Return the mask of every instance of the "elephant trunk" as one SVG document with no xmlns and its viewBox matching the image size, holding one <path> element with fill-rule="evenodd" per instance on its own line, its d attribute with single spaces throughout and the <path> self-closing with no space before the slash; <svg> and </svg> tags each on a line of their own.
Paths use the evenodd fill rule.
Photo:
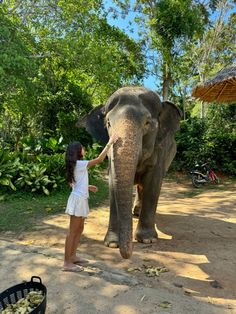
<svg viewBox="0 0 236 314">
<path fill-rule="evenodd" d="M 139 130 L 132 121 L 127 119 L 121 123 L 116 123 L 115 129 L 120 139 L 114 147 L 111 158 L 112 181 L 114 194 L 116 202 L 119 225 L 119 245 L 121 256 L 126 259 L 131 257 L 133 248 L 132 237 L 132 200 L 134 179 L 140 150 L 138 138 L 139 138 Z"/>
</svg>

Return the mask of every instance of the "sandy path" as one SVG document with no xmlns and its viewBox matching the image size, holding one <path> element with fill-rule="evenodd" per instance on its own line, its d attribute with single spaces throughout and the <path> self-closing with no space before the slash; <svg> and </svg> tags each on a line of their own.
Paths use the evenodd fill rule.
<svg viewBox="0 0 236 314">
<path fill-rule="evenodd" d="M 158 243 L 146 245 L 135 242 L 133 255 L 131 260 L 124 260 L 120 257 L 119 250 L 106 248 L 103 244 L 103 240 L 108 222 L 108 203 L 101 207 L 92 209 L 91 213 L 87 221 L 80 249 L 81 254 L 91 261 L 90 267 L 80 274 L 62 273 L 60 269 L 63 257 L 64 240 L 68 221 L 66 216 L 62 214 L 39 222 L 34 232 L 21 234 L 16 240 L 13 234 L 1 234 L 0 267 L 0 291 L 23 280 L 28 280 L 33 275 L 40 275 L 48 288 L 48 313 L 68 313 L 72 314 L 83 313 L 173 313 L 180 314 L 191 313 L 216 314 L 236 313 L 236 200 L 235 185 L 224 182 L 224 186 L 214 189 L 207 187 L 200 191 L 192 188 L 191 184 L 181 181 L 165 180 L 163 186 L 156 217 L 156 221 L 159 237 Z M 145 272 L 148 267 L 165 267 L 169 271 L 149 278 Z M 134 228 L 138 220 L 134 219 Z"/>
</svg>

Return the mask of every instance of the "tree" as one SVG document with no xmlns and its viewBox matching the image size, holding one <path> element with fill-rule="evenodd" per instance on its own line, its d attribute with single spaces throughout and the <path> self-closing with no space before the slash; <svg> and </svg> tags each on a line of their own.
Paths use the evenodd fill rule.
<svg viewBox="0 0 236 314">
<path fill-rule="evenodd" d="M 5 7 L 0 7 L 0 43 L 1 41 L 0 50 L 0 73 L 1 77 L 0 82 L 0 91 L 1 103 L 7 97 L 23 92 L 23 89 L 30 92 L 32 87 L 32 80 L 35 74 L 36 65 L 31 58 L 31 52 L 34 48 L 35 44 L 34 38 L 30 34 L 30 33 L 22 22 L 16 18 L 12 20 L 7 14 Z"/>
<path fill-rule="evenodd" d="M 2 27 L 9 29 L 7 36 L 16 40 L 10 40 L 11 48 L 3 44 L 1 55 L 9 60 L 10 67 L 5 61 L 6 71 L 2 68 L 4 73 L 1 91 L 5 101 L 4 109 L 9 115 L 12 122 L 18 125 L 18 121 L 26 121 L 33 132 L 44 132 L 50 130 L 54 132 L 64 125 L 67 118 L 71 121 L 90 109 L 94 105 L 103 102 L 109 94 L 122 85 L 139 80 L 142 76 L 144 71 L 144 64 L 140 46 L 118 29 L 109 25 L 103 13 L 102 1 L 92 0 L 79 2 L 75 0 L 24 0 L 5 0 L 2 9 Z M 7 75 L 7 68 L 13 68 L 11 84 Z M 6 86 L 12 90 L 11 97 L 6 92 Z M 19 33 L 18 38 L 14 35 Z M 26 112 L 30 115 L 26 117 Z"/>
<path fill-rule="evenodd" d="M 101 101 L 112 91 L 123 83 L 134 80 L 138 80 L 142 75 L 144 70 L 143 59 L 139 45 L 118 29 L 109 25 L 102 13 L 102 1 L 97 1 L 93 0 L 80 2 L 73 0 L 66 1 L 64 0 L 59 1 L 55 0 L 25 1 L 16 0 L 12 1 L 17 8 L 17 15 L 25 23 L 32 34 L 37 40 L 37 50 L 34 58 L 40 59 L 43 66 L 43 72 L 45 76 L 47 68 L 49 72 L 46 79 L 52 78 L 46 83 L 55 88 L 55 73 L 69 77 L 70 82 L 76 76 L 77 83 L 89 93 L 93 97 L 95 101 Z M 10 11 L 16 12 L 16 8 Z"/>
<path fill-rule="evenodd" d="M 210 78 L 223 68 L 233 63 L 235 59 L 236 23 L 236 15 L 232 11 L 234 1 L 223 0 L 225 1 L 218 1 L 215 5 L 215 19 L 212 21 L 201 39 L 196 38 L 193 42 L 186 45 L 185 52 L 183 56 L 184 59 L 187 64 L 185 77 L 188 77 L 188 84 L 191 89 L 199 83 L 201 83 Z M 201 102 L 200 111 L 200 116 L 205 117 L 205 107 L 203 102 Z"/>
<path fill-rule="evenodd" d="M 161 75 L 163 100 L 167 100 L 168 96 L 173 83 L 173 64 L 175 63 L 175 59 L 182 53 L 186 40 L 191 40 L 195 35 L 199 36 L 203 33 L 205 24 L 208 22 L 207 16 L 207 12 L 203 6 L 191 0 L 136 0 L 133 9 L 136 13 L 135 21 L 138 23 L 141 28 L 141 32 L 142 40 L 149 51 L 155 51 L 150 55 L 154 55 L 155 59 L 150 61 L 154 66 L 152 67 L 156 75 Z M 120 7 L 125 8 L 126 12 L 129 10 L 129 1 L 115 1 Z"/>
</svg>

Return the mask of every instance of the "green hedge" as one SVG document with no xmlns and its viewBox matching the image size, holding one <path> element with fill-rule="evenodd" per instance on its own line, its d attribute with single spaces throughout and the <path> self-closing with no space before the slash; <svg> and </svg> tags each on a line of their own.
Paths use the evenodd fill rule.
<svg viewBox="0 0 236 314">
<path fill-rule="evenodd" d="M 65 182 L 64 175 L 65 171 L 64 158 L 64 154 L 59 154 L 49 155 L 41 154 L 37 156 L 30 154 L 11 152 L 8 150 L 2 150 L 0 154 L 0 186 L 2 191 L 17 190 L 33 192 L 42 192 L 48 195 L 52 190 L 57 188 L 62 185 L 63 182 Z"/>
<path fill-rule="evenodd" d="M 177 153 L 172 165 L 172 169 L 180 171 L 189 171 L 196 163 L 203 162 L 207 160 L 211 160 L 211 165 L 219 172 L 231 175 L 236 175 L 236 158 L 235 160 L 236 153 L 235 149 L 236 145 L 236 133 L 234 130 L 220 129 L 215 128 L 215 129 L 210 128 L 208 121 L 203 119 L 193 118 L 181 122 L 180 130 L 176 135 L 177 149 Z"/>
<path fill-rule="evenodd" d="M 15 191 L 28 191 L 34 193 L 44 193 L 47 195 L 53 190 L 63 188 L 65 181 L 65 158 L 64 153 L 53 152 L 51 147 L 51 154 L 41 153 L 40 150 L 35 150 L 35 145 L 31 145 L 33 147 L 27 146 L 21 151 L 10 151 L 10 149 L 0 150 L 0 190 L 4 192 Z M 89 147 L 88 145 L 85 158 L 88 159 L 92 159 L 98 155 L 103 147 L 96 143 Z M 89 169 L 89 173 L 90 179 L 99 176 L 99 169 L 105 166 L 104 163 L 100 165 Z M 56 151 L 61 151 L 66 149 L 64 146 L 59 148 L 54 142 Z"/>
</svg>

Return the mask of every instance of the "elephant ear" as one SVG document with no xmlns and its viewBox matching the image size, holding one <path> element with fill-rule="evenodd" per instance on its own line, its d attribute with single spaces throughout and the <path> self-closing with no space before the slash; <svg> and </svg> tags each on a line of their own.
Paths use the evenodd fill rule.
<svg viewBox="0 0 236 314">
<path fill-rule="evenodd" d="M 179 108 L 169 101 L 165 101 L 163 102 L 162 103 L 162 109 L 159 118 L 159 127 L 158 136 L 159 142 L 165 139 L 167 135 L 172 134 L 179 130 L 180 126 L 180 122 L 182 115 L 182 113 Z"/>
<path fill-rule="evenodd" d="M 99 141 L 103 143 L 107 143 L 109 139 L 108 133 L 104 122 L 104 107 L 103 105 L 99 105 L 92 110 L 87 114 L 80 119 L 79 120 L 76 125 L 78 126 L 76 127 L 84 127 L 89 134 L 94 138 Z"/>
</svg>

